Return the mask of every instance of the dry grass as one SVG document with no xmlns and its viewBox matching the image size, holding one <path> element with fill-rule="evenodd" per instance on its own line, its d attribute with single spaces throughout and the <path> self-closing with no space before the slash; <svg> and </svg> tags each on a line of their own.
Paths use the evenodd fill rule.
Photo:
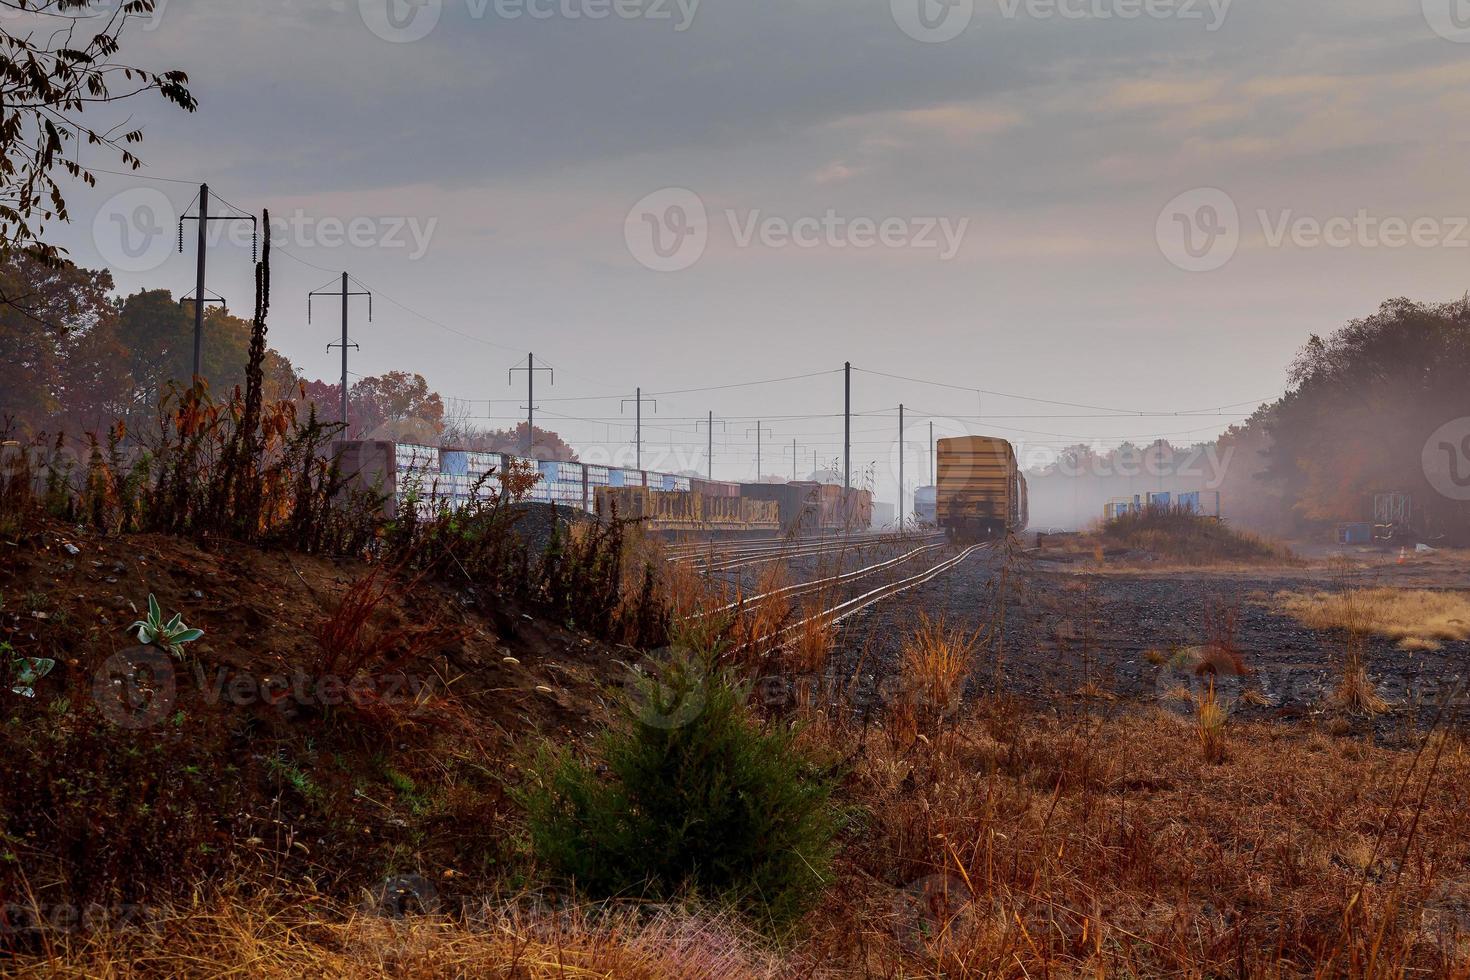
<svg viewBox="0 0 1470 980">
<path fill-rule="evenodd" d="M 1195 700 L 1196 728 L 1203 758 L 1208 762 L 1217 764 L 1223 762 L 1226 756 L 1225 739 L 1225 731 L 1228 719 L 1228 706 L 1221 702 L 1217 696 L 1212 677 L 1206 691 Z"/>
<path fill-rule="evenodd" d="M 885 733 L 824 715 L 810 722 L 802 738 L 827 744 L 851 760 L 841 802 L 860 809 L 825 899 L 795 947 L 772 948 L 722 917 L 657 909 L 600 915 L 582 907 L 551 913 L 521 906 L 494 906 L 453 921 L 429 916 L 397 920 L 353 914 L 318 900 L 270 905 L 223 902 L 166 912 L 150 929 L 107 934 L 62 933 L 44 954 L 7 963 L 7 972 L 25 976 L 100 977 L 202 976 L 302 977 L 707 978 L 862 976 L 896 977 L 1199 976 L 1343 977 L 1470 976 L 1470 815 L 1462 791 L 1470 779 L 1470 749 L 1457 737 L 1437 734 L 1400 751 L 1280 725 L 1231 724 L 1231 752 L 1217 763 L 1202 759 L 1196 722 L 1167 712 L 1109 718 L 1022 712 L 991 700 L 931 737 L 895 746 Z"/>
<path fill-rule="evenodd" d="M 788 636 L 785 651 L 787 668 L 799 674 L 813 675 L 824 670 L 835 646 L 838 628 L 824 612 L 837 602 L 836 591 L 823 590 L 805 600 L 800 615 L 800 622 L 795 625 Z"/>
<path fill-rule="evenodd" d="M 816 926 L 811 948 L 852 975 L 921 977 L 1166 976 L 1470 976 L 1470 814 L 1462 803 L 1470 756 L 1460 739 L 1435 736 L 1422 754 L 1268 725 L 1232 724 L 1229 755 L 1211 762 L 1201 756 L 1195 722 L 1166 712 L 1131 717 L 1062 719 L 990 706 L 929 742 L 896 751 L 882 735 L 834 729 L 827 735 L 859 759 L 847 791 L 870 815 L 846 854 L 840 879 Z"/>
<path fill-rule="evenodd" d="M 1470 639 L 1470 598 L 1459 592 L 1380 588 L 1311 593 L 1280 593 L 1276 598 L 1278 608 L 1293 616 L 1310 628 L 1324 630 L 1338 629 L 1370 632 L 1396 640 L 1402 650 L 1438 649 L 1443 641 Z"/>
<path fill-rule="evenodd" d="M 294 904 L 220 901 L 193 909 L 160 911 L 145 928 L 103 934 L 62 936 L 48 953 L 15 963 L 15 976 L 95 978 L 209 977 L 234 976 L 283 980 L 384 977 L 404 978 L 483 977 L 521 980 L 603 978 L 742 980 L 789 975 L 794 966 L 761 949 L 742 926 L 725 918 L 657 909 L 605 912 L 584 908 L 540 910 L 514 906 L 487 907 L 465 922 L 427 915 L 398 919 L 339 910 L 309 900 Z"/>
<path fill-rule="evenodd" d="M 1081 559 L 1090 559 L 1094 570 L 1135 571 L 1141 569 L 1159 573 L 1195 570 L 1206 565 L 1213 569 L 1257 570 L 1264 565 L 1298 565 L 1302 563 L 1286 545 L 1269 537 L 1233 528 L 1225 521 L 1173 510 L 1154 509 L 1100 523 L 1085 533 L 1049 540 L 1044 550 Z"/>
<path fill-rule="evenodd" d="M 904 643 L 900 654 L 903 674 L 908 681 L 917 715 L 923 720 L 932 721 L 951 715 L 958 706 L 965 682 L 971 670 L 980 635 L 946 627 L 943 617 L 931 618 L 926 614 L 921 614 L 918 627 Z"/>
</svg>

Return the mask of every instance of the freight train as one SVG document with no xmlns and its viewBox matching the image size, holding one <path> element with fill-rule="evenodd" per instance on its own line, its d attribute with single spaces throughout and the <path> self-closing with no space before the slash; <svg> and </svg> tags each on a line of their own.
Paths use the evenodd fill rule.
<svg viewBox="0 0 1470 980">
<path fill-rule="evenodd" d="M 670 491 L 639 488 L 616 490 L 599 487 L 596 497 L 596 513 L 605 520 L 613 517 L 640 519 L 651 529 L 659 532 L 712 531 L 728 533 L 773 532 L 794 536 L 821 536 L 869 530 L 872 522 L 872 498 L 869 492 L 810 482 L 740 484 L 691 479 L 688 491 Z"/>
<path fill-rule="evenodd" d="M 390 518 L 409 501 L 456 509 L 475 499 L 499 494 L 504 474 L 520 474 L 527 480 L 522 499 L 610 517 L 642 520 L 649 529 L 667 533 L 698 532 L 727 534 L 780 533 L 811 536 L 868 531 L 872 522 L 872 497 L 868 492 L 809 482 L 745 484 L 705 480 L 690 476 L 563 461 L 541 461 L 499 453 L 457 450 L 385 441 L 353 441 L 334 444 L 334 456 L 347 487 L 383 495 Z"/>
<path fill-rule="evenodd" d="M 937 448 L 936 520 L 953 540 L 975 541 L 999 537 L 1024 530 L 1029 522 L 1027 482 L 1021 472 L 1013 447 L 1005 439 L 978 436 L 938 440 Z"/>
</svg>

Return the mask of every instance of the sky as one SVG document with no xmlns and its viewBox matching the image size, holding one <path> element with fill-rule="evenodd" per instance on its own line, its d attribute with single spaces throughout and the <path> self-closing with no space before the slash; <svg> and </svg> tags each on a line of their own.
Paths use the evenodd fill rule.
<svg viewBox="0 0 1470 980">
<path fill-rule="evenodd" d="M 124 34 L 123 61 L 188 71 L 201 108 L 191 116 L 156 99 L 127 102 L 130 121 L 144 127 L 142 176 L 99 174 L 97 188 L 71 187 L 72 225 L 49 230 L 80 264 L 111 266 L 120 291 L 193 288 L 194 242 L 178 255 L 175 223 L 204 180 L 229 204 L 254 214 L 269 207 L 276 229 L 270 342 L 311 377 L 336 378 L 340 303 L 320 300 L 308 325 L 307 294 L 349 271 L 375 298 L 351 312 L 352 372 L 418 371 L 462 413 L 503 428 L 523 416 L 526 354 L 556 371 L 537 376 L 538 423 L 559 430 L 588 460 L 631 462 L 633 391 L 646 391 L 644 463 L 651 469 L 705 471 L 706 413 L 714 412 L 715 478 L 753 479 L 757 430 L 766 474 L 806 473 L 841 455 L 842 364 L 852 362 L 853 464 L 891 501 L 897 482 L 898 404 L 905 405 L 908 486 L 925 476 L 928 433 L 1007 435 L 1032 464 L 1066 444 L 1206 440 L 1283 391 L 1295 350 L 1395 296 L 1446 302 L 1470 288 L 1470 204 L 1463 177 L 1470 90 L 1470 12 L 1460 0 L 165 0 Z M 209 289 L 248 316 L 251 274 L 248 227 L 209 246 Z M 82 162 L 119 171 L 117 161 L 91 149 Z"/>
</svg>

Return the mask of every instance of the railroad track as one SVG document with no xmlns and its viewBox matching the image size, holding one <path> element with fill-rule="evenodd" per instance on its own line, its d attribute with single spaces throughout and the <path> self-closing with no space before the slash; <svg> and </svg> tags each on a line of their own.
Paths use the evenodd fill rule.
<svg viewBox="0 0 1470 980">
<path fill-rule="evenodd" d="M 940 543 L 937 536 L 907 537 L 887 535 L 859 538 L 850 538 L 800 543 L 785 542 L 776 546 L 766 545 L 742 549 L 732 549 L 720 554 L 693 559 L 703 563 L 703 570 L 707 573 L 724 572 L 766 563 L 800 558 L 842 553 L 859 548 L 907 543 Z"/>
<path fill-rule="evenodd" d="M 785 537 L 667 545 L 665 551 L 671 560 L 705 561 L 729 558 L 740 555 L 779 554 L 808 549 L 830 549 L 913 539 L 910 534 L 880 533 L 815 538 Z"/>
<path fill-rule="evenodd" d="M 919 556 L 932 552 L 945 546 L 942 541 L 922 546 L 906 553 L 878 563 L 808 582 L 799 583 L 741 599 L 714 610 L 694 614 L 690 619 L 696 619 L 731 611 L 743 605 L 747 606 L 759 602 L 777 598 L 796 598 L 813 593 L 819 593 L 828 588 L 842 585 L 874 575 L 908 562 Z"/>
<path fill-rule="evenodd" d="M 835 626 L 850 617 L 882 601 L 932 581 L 961 564 L 977 553 L 994 547 L 993 541 L 967 547 L 956 555 L 947 558 L 917 573 L 884 585 L 855 597 L 844 600 L 794 623 L 789 624 L 769 635 L 752 642 L 746 646 L 763 646 L 780 641 L 785 636 L 815 622 L 823 622 L 830 626 Z M 844 576 L 833 576 L 805 584 L 814 587 L 822 587 Z"/>
<path fill-rule="evenodd" d="M 883 586 L 864 595 L 840 603 L 820 615 L 830 616 L 829 622 L 834 625 L 863 610 L 881 601 L 926 583 L 956 567 L 978 552 L 991 549 L 993 544 L 983 543 L 969 547 L 957 555 L 943 561 L 927 570 L 894 583 Z"/>
</svg>

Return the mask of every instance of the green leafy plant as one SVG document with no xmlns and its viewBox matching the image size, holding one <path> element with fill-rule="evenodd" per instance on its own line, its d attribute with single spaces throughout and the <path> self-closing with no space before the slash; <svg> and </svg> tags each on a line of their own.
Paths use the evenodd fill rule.
<svg viewBox="0 0 1470 980">
<path fill-rule="evenodd" d="M 0 643 L 0 657 L 8 662 L 8 683 L 13 694 L 31 698 L 35 696 L 34 685 L 55 668 L 55 661 L 51 659 L 25 657 L 17 656 L 9 643 Z"/>
<path fill-rule="evenodd" d="M 831 800 L 835 777 L 797 745 L 795 729 L 781 724 L 762 725 L 747 706 L 748 689 L 714 666 L 714 658 L 676 657 L 654 676 L 634 675 L 622 701 L 621 722 L 603 733 L 595 759 L 583 761 L 565 749 L 546 744 L 535 760 L 532 779 L 517 793 L 528 811 L 531 842 L 536 857 L 588 897 L 598 899 L 652 894 L 668 898 L 689 894 L 718 899 L 742 911 L 762 926 L 781 933 L 815 902 L 825 886 L 839 820 Z"/>
<path fill-rule="evenodd" d="M 136 630 L 139 641 L 145 644 L 156 645 L 178 658 L 183 658 L 183 646 L 204 636 L 203 630 L 187 627 L 182 621 L 182 613 L 176 615 L 164 623 L 161 609 L 154 595 L 150 593 L 148 600 L 148 614 L 146 619 L 135 621 L 128 630 Z"/>
</svg>

